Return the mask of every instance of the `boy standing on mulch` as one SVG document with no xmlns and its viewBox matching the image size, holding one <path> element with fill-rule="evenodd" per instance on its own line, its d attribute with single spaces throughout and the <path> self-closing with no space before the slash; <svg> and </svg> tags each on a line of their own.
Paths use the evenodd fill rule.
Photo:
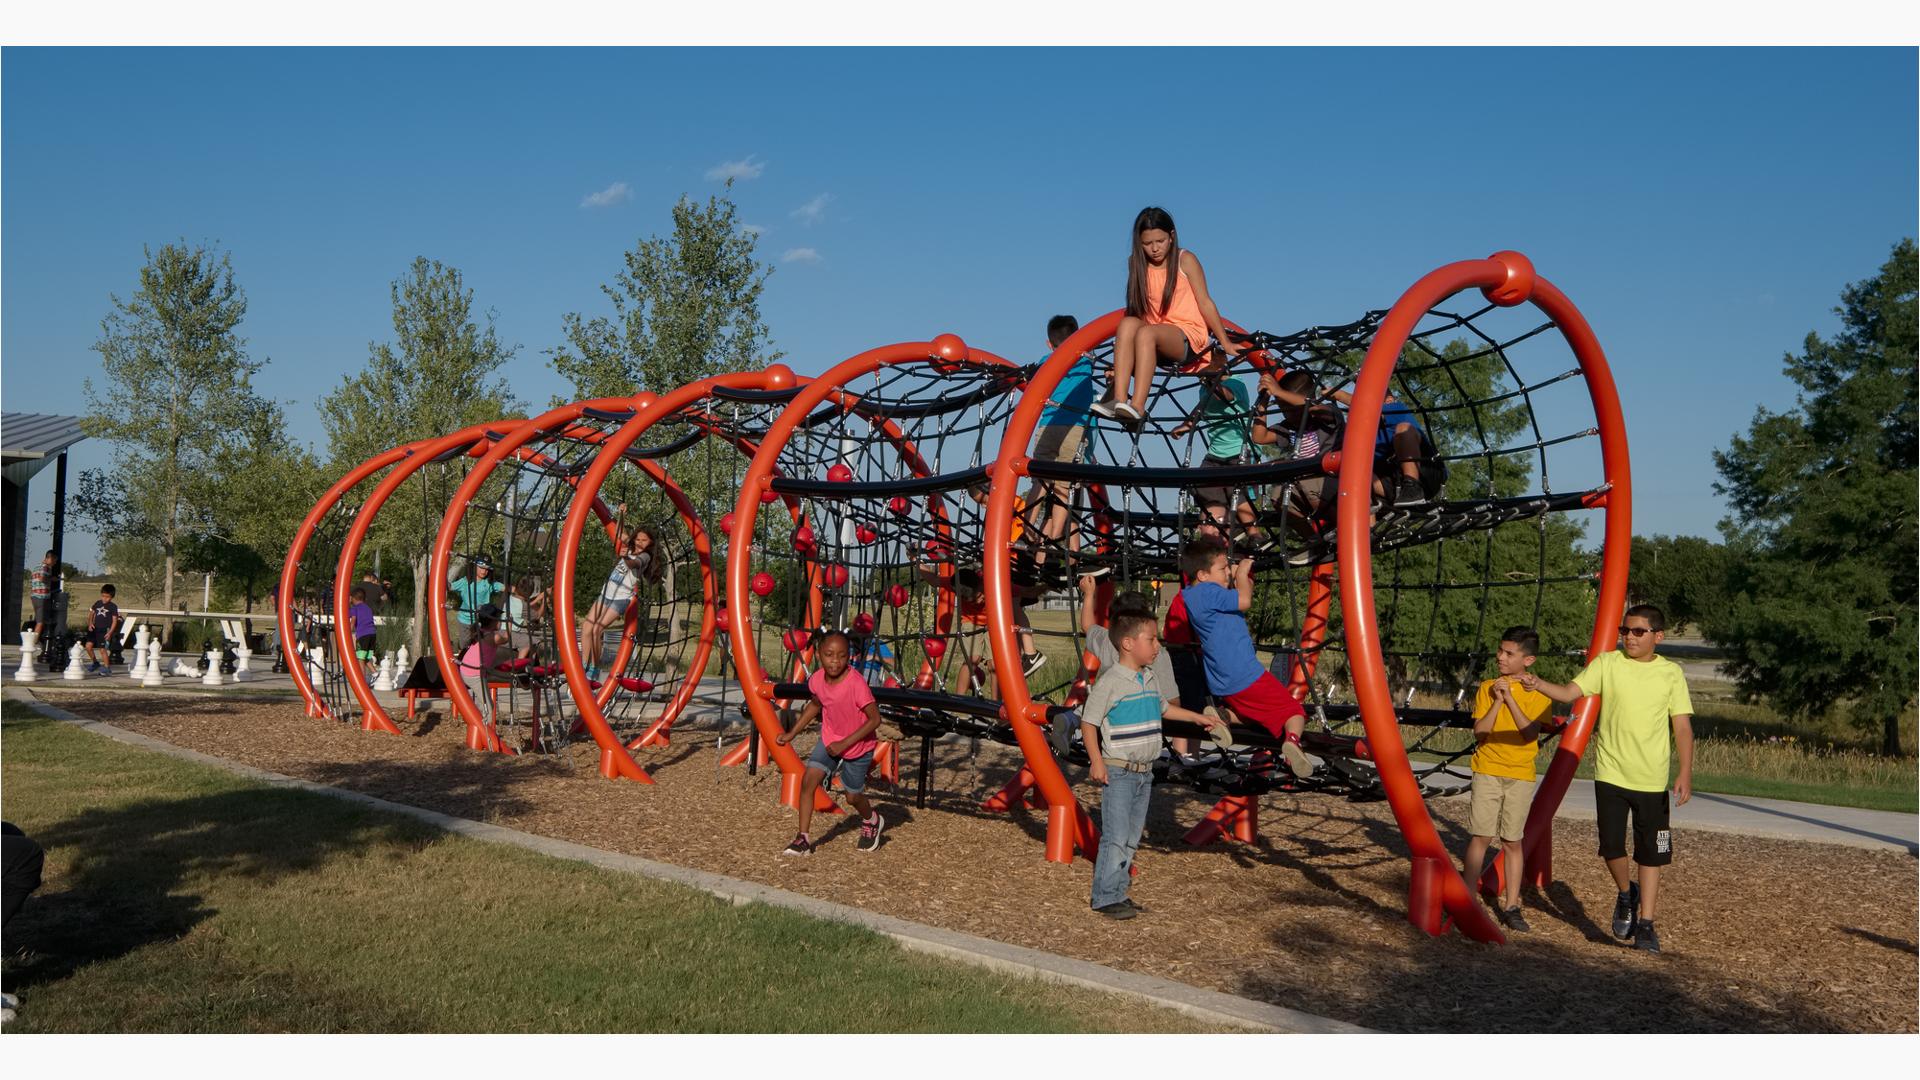
<svg viewBox="0 0 1920 1080">
<path fill-rule="evenodd" d="M 862 816 L 857 850 L 870 853 L 878 848 L 884 821 L 864 794 L 867 775 L 873 763 L 881 717 L 867 680 L 853 674 L 849 663 L 850 643 L 847 633 L 836 630 L 823 635 L 816 646 L 821 665 L 807 680 L 811 696 L 793 730 L 781 734 L 776 742 L 786 746 L 818 716 L 822 718 L 822 737 L 809 757 L 796 808 L 798 834 L 782 854 L 790 856 L 808 856 L 815 850 L 808 834 L 817 790 L 828 777 L 838 772 L 849 801 Z"/>
<path fill-rule="evenodd" d="M 1214 729 L 1218 738 L 1230 740 L 1225 724 L 1217 719 L 1183 709 L 1173 703 L 1173 685 L 1163 685 L 1153 666 L 1159 651 L 1157 620 L 1150 614 L 1127 608 L 1112 615 L 1107 633 L 1117 654 L 1116 662 L 1103 670 L 1091 689 L 1082 712 L 1082 737 L 1088 751 L 1091 780 L 1104 786 L 1101 802 L 1102 827 L 1090 900 L 1093 911 L 1116 920 L 1131 919 L 1141 910 L 1128 899 L 1132 863 L 1143 831 L 1153 783 L 1152 768 L 1162 749 L 1162 717 L 1187 721 Z"/>
<path fill-rule="evenodd" d="M 1690 799 L 1693 750 L 1690 697 L 1681 668 L 1654 652 L 1664 637 L 1664 615 L 1658 607 L 1642 604 L 1627 609 L 1620 629 L 1621 649 L 1596 656 L 1568 685 L 1550 684 L 1528 673 L 1520 677 L 1521 685 L 1567 705 L 1589 694 L 1601 695 L 1601 710 L 1593 741 L 1596 808 L 1601 854 L 1618 890 L 1611 931 L 1641 950 L 1658 953 L 1661 947 L 1654 925 L 1661 868 L 1672 862 L 1671 807 L 1683 805 Z M 1633 863 L 1639 864 L 1639 882 L 1631 882 L 1626 843 L 1628 816 L 1633 818 Z M 1669 802 L 1668 776 L 1676 750 L 1679 763 Z"/>
<path fill-rule="evenodd" d="M 1495 660 L 1500 677 L 1481 682 L 1473 705 L 1474 737 L 1479 746 L 1472 758 L 1470 829 L 1472 837 L 1463 863 L 1469 889 L 1477 888 L 1488 849 L 1498 841 L 1505 858 L 1505 886 L 1500 908 L 1502 922 L 1510 929 L 1522 933 L 1530 929 L 1521 912 L 1519 895 L 1523 864 L 1522 838 L 1536 783 L 1535 767 L 1541 724 L 1551 711 L 1552 701 L 1546 695 L 1520 687 L 1516 681 L 1535 663 L 1539 635 L 1530 627 L 1516 626 L 1504 631 Z"/>
</svg>

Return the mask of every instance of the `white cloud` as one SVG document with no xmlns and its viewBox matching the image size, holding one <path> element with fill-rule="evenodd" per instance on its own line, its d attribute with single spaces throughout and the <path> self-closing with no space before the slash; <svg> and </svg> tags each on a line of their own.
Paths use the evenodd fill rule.
<svg viewBox="0 0 1920 1080">
<path fill-rule="evenodd" d="M 810 263 L 821 263 L 823 259 L 816 249 L 805 247 L 788 249 L 782 256 L 782 262 L 787 263 L 801 262 Z"/>
<path fill-rule="evenodd" d="M 804 225 L 812 225 L 821 221 L 824 217 L 824 211 L 828 203 L 833 199 L 829 193 L 823 193 L 792 211 L 790 216 L 801 221 Z"/>
<path fill-rule="evenodd" d="M 615 182 L 607 188 L 589 195 L 582 200 L 581 208 L 602 208 L 632 199 L 632 192 L 627 182 Z"/>
<path fill-rule="evenodd" d="M 768 227 L 760 225 L 747 223 L 744 223 L 739 226 L 739 231 L 743 234 L 757 238 L 764 235 L 769 231 Z"/>
<path fill-rule="evenodd" d="M 762 175 L 766 164 L 754 160 L 758 155 L 749 155 L 744 159 L 724 162 L 709 169 L 706 174 L 707 180 L 720 181 L 732 179 L 747 180 L 755 179 Z"/>
</svg>

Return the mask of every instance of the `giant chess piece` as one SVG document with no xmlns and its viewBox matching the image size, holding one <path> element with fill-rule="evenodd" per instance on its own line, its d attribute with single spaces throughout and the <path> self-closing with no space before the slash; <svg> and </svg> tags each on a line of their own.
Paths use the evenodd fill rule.
<svg viewBox="0 0 1920 1080">
<path fill-rule="evenodd" d="M 205 667 L 205 673 L 201 681 L 203 686 L 218 687 L 225 684 L 221 672 L 220 655 L 217 650 L 209 649 L 204 653 Z"/>
<path fill-rule="evenodd" d="M 129 678 L 136 682 L 143 682 L 146 674 L 145 669 L 149 659 L 148 647 L 151 636 L 147 626 L 143 623 L 136 629 L 133 661 L 129 666 Z"/>
<path fill-rule="evenodd" d="M 164 685 L 165 675 L 163 667 L 161 641 L 156 637 L 148 643 L 148 652 L 145 675 L 141 685 L 145 687 L 159 687 Z"/>
<path fill-rule="evenodd" d="M 244 643 L 235 650 L 236 659 L 233 674 L 233 682 L 250 682 L 255 676 L 250 667 L 252 650 Z"/>
<path fill-rule="evenodd" d="M 14 678 L 19 682 L 30 682 L 37 681 L 38 677 L 35 665 L 35 658 L 39 635 L 34 630 L 28 629 L 21 634 L 21 661 Z"/>
<path fill-rule="evenodd" d="M 396 666 L 396 688 L 407 680 L 410 675 L 412 660 L 406 645 L 402 644 L 397 651 Z"/>
<path fill-rule="evenodd" d="M 77 642 L 71 646 L 69 653 L 69 663 L 63 674 L 63 680 L 80 681 L 86 679 L 86 672 L 84 662 L 85 649 Z"/>
<path fill-rule="evenodd" d="M 388 653 L 379 663 L 373 689 L 379 692 L 391 692 L 395 690 L 395 661 L 394 654 Z"/>
</svg>

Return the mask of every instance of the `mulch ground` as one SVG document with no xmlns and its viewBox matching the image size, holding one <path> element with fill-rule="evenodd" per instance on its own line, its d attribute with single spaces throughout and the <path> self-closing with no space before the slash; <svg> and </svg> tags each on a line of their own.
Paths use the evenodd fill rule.
<svg viewBox="0 0 1920 1080">
<path fill-rule="evenodd" d="M 1703 832 L 1681 834 L 1676 864 L 1662 880 L 1662 956 L 1622 948 L 1607 935 L 1614 890 L 1593 850 L 1593 823 L 1563 820 L 1555 829 L 1557 883 L 1523 896 L 1534 931 L 1507 947 L 1478 946 L 1455 933 L 1430 939 L 1404 920 L 1408 860 L 1386 804 L 1274 795 L 1262 803 L 1262 843 L 1189 848 L 1180 838 L 1209 802 L 1177 787 L 1157 790 L 1133 895 L 1149 914 L 1113 924 L 1087 910 L 1092 864 L 1043 861 L 1044 816 L 985 814 L 977 806 L 1014 772 L 1018 755 L 997 746 L 940 745 L 929 808 L 915 809 L 909 790 L 872 789 L 889 824 L 880 852 L 857 853 L 852 818 L 815 818 L 820 851 L 808 860 L 778 854 L 793 834 L 792 812 L 777 805 L 777 775 L 717 767 L 716 729 L 691 727 L 647 760 L 659 782 L 652 786 L 601 780 L 584 750 L 571 764 L 554 758 L 511 758 L 465 751 L 459 724 L 427 715 L 396 739 L 306 717 L 299 705 L 111 694 L 47 694 L 60 707 L 182 746 L 258 767 L 516 829 L 769 884 L 844 904 L 1395 1031 L 1690 1032 L 1915 1032 L 1918 1027 L 1916 860 L 1906 854 Z M 1464 851 L 1466 801 L 1435 800 L 1435 819 L 1453 851 Z"/>
</svg>

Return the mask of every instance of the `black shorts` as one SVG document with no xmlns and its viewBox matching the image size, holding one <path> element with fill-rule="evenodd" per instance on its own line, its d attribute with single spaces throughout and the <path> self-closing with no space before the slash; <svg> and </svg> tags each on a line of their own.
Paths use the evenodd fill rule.
<svg viewBox="0 0 1920 1080">
<path fill-rule="evenodd" d="M 95 647 L 106 647 L 109 643 L 108 632 L 103 629 L 91 629 L 87 630 L 86 643 Z"/>
<path fill-rule="evenodd" d="M 1669 795 L 1665 790 L 1655 792 L 1639 791 L 1595 781 L 1595 798 L 1599 836 L 1599 854 L 1604 860 L 1627 856 L 1626 839 L 1629 813 L 1632 818 L 1634 843 L 1632 860 L 1642 866 L 1664 866 L 1672 861 L 1672 842 Z"/>
<path fill-rule="evenodd" d="M 1182 708 L 1198 713 L 1212 703 L 1205 680 L 1204 663 L 1197 648 L 1169 647 L 1167 653 L 1175 677 L 1176 691 Z"/>
</svg>

